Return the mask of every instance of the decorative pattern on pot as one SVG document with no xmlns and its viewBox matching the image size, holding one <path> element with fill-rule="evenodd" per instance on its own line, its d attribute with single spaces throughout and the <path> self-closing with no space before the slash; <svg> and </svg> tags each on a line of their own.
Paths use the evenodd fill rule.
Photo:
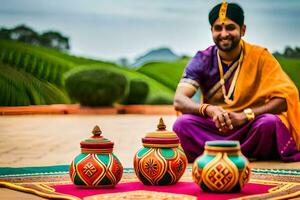
<svg viewBox="0 0 300 200">
<path fill-rule="evenodd" d="M 193 180 L 200 186 L 203 191 L 216 192 L 238 192 L 243 188 L 244 184 L 248 182 L 250 178 L 250 174 L 251 170 L 247 158 L 242 154 L 240 149 L 240 145 L 238 141 L 208 141 L 205 145 L 205 149 L 204 153 L 195 160 L 193 164 L 192 172 Z"/>
<path fill-rule="evenodd" d="M 75 157 L 71 164 L 69 172 L 70 177 L 72 181 L 75 185 L 81 186 L 98 187 L 96 188 L 102 187 L 106 188 L 113 187 L 119 182 L 122 176 L 123 172 L 123 167 L 121 163 L 118 158 L 114 155 L 113 150 L 114 143 L 100 135 L 102 134 L 99 126 L 95 126 L 92 132 L 93 136 L 90 138 L 84 140 L 80 143 L 81 149 L 81 154 Z"/>
<path fill-rule="evenodd" d="M 164 123 L 161 117 L 159 123 L 157 127 L 158 129 L 154 132 L 147 133 L 146 137 L 142 138 L 143 147 L 137 152 L 134 158 L 134 169 L 137 176 L 142 183 L 146 185 L 168 185 L 177 183 L 183 174 L 186 168 L 187 164 L 187 159 L 184 152 L 179 146 L 179 139 L 174 132 L 167 131 Z"/>
</svg>

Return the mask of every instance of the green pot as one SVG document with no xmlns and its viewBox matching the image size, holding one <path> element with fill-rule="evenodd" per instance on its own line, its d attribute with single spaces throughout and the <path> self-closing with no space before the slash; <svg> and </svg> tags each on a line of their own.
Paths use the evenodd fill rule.
<svg viewBox="0 0 300 200">
<path fill-rule="evenodd" d="M 245 184 L 249 181 L 250 175 L 251 170 L 247 158 L 241 153 L 239 141 L 208 141 L 205 145 L 205 149 L 202 155 L 200 156 L 194 161 L 192 171 L 193 180 L 198 184 L 203 191 L 212 192 L 237 192 L 241 190 Z"/>
</svg>

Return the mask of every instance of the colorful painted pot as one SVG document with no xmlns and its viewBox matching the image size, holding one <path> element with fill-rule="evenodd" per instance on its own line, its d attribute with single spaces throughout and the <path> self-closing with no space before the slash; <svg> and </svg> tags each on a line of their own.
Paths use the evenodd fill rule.
<svg viewBox="0 0 300 200">
<path fill-rule="evenodd" d="M 81 152 L 72 162 L 70 168 L 69 174 L 73 183 L 79 186 L 99 187 L 103 187 L 107 188 L 110 187 L 114 187 L 120 180 L 122 176 L 123 172 L 123 167 L 121 163 L 117 157 L 113 153 L 113 147 L 114 143 L 109 140 L 104 138 L 101 134 L 102 133 L 99 127 L 95 126 L 92 132 L 93 136 L 90 138 L 86 139 L 80 143 L 81 148 Z"/>
<path fill-rule="evenodd" d="M 142 183 L 146 185 L 168 185 L 177 183 L 183 174 L 186 168 L 187 164 L 187 159 L 184 152 L 179 147 L 179 139 L 175 133 L 166 130 L 166 127 L 161 117 L 158 128 L 155 132 L 146 133 L 146 137 L 142 138 L 143 147 L 137 152 L 134 158 L 134 169 L 137 176 Z"/>
<path fill-rule="evenodd" d="M 251 171 L 249 165 L 247 158 L 242 154 L 240 149 L 240 145 L 238 141 L 208 141 L 205 145 L 205 149 L 204 153 L 195 160 L 193 164 L 192 172 L 193 180 L 201 187 L 203 191 L 216 192 L 237 192 L 241 190 L 245 183 L 249 181 Z"/>
</svg>

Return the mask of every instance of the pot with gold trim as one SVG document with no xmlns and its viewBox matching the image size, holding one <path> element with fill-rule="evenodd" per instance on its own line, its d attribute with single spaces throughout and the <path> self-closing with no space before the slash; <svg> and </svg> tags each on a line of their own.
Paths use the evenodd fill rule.
<svg viewBox="0 0 300 200">
<path fill-rule="evenodd" d="M 162 118 L 161 118 L 155 132 L 146 133 L 146 137 L 142 138 L 143 147 L 135 154 L 134 161 L 134 169 L 137 176 L 142 183 L 146 185 L 169 185 L 177 183 L 183 174 L 186 168 L 187 164 L 187 159 L 185 154 L 179 146 L 179 139 L 174 132 L 167 131 L 164 123 Z"/>
<path fill-rule="evenodd" d="M 205 149 L 203 154 L 196 159 L 193 164 L 192 170 L 192 174 L 194 182 L 198 184 L 203 191 L 216 192 L 237 192 L 241 190 L 245 184 L 249 181 L 250 175 L 251 170 L 247 158 L 241 153 L 239 141 L 208 141 L 205 145 Z"/>
<path fill-rule="evenodd" d="M 102 132 L 99 127 L 100 126 L 95 126 L 92 132 L 93 136 L 89 138 L 84 140 L 80 142 L 81 149 L 81 153 L 75 157 L 70 166 L 69 174 L 72 181 L 75 185 L 80 186 L 84 186 L 102 188 L 107 188 L 114 187 L 120 180 L 122 176 L 123 172 L 123 166 L 119 160 L 113 152 L 114 143 L 107 139 L 102 136 Z"/>
</svg>

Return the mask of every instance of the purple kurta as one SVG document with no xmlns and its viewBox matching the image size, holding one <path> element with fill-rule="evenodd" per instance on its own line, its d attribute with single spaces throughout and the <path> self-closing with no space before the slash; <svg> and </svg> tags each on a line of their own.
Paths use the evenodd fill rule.
<svg viewBox="0 0 300 200">
<path fill-rule="evenodd" d="M 182 80 L 184 82 L 188 80 L 192 80 L 196 82 L 196 85 L 193 85 L 197 88 L 200 87 L 202 91 L 202 92 L 206 93 L 211 87 L 217 83 L 220 79 L 217 56 L 217 48 L 214 44 L 214 46 L 210 46 L 210 47 L 203 51 L 198 51 L 196 55 L 189 62 L 186 67 L 183 75 Z M 209 79 L 206 78 L 209 77 Z"/>
<path fill-rule="evenodd" d="M 202 154 L 204 147 L 206 141 L 219 140 L 236 140 L 240 141 L 242 153 L 248 158 L 265 159 L 270 159 L 279 158 L 284 161 L 300 161 L 300 152 L 297 150 L 296 145 L 287 128 L 277 116 L 272 114 L 263 114 L 258 116 L 252 121 L 238 128 L 225 133 L 220 133 L 211 119 L 199 116 L 188 114 L 183 115 L 179 116 L 174 124 L 173 129 L 180 139 L 181 144 L 188 158 L 189 162 L 193 162 L 198 156 Z"/>
<path fill-rule="evenodd" d="M 192 85 L 197 89 L 200 88 L 205 102 L 207 103 L 206 94 L 216 83 L 220 81 L 220 76 L 218 64 L 217 51 L 217 45 L 208 47 L 205 51 L 198 51 L 194 57 L 190 61 L 187 65 L 184 71 L 182 78 L 180 82 L 183 83 L 188 83 Z M 223 69 L 225 73 L 235 61 L 238 61 L 238 57 L 234 62 L 229 65 L 222 63 Z M 225 87 L 228 92 L 231 82 L 232 81 L 225 81 Z"/>
</svg>

